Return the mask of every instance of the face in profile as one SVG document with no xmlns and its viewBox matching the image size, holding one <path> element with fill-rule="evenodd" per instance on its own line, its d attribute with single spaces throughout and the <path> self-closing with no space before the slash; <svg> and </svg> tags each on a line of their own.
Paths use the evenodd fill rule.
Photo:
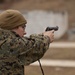
<svg viewBox="0 0 75 75">
<path fill-rule="evenodd" d="M 23 25 L 19 26 L 16 28 L 12 30 L 15 31 L 20 37 L 24 37 L 25 34 L 26 36 L 26 30 L 25 32 L 26 26 L 27 25 Z"/>
</svg>

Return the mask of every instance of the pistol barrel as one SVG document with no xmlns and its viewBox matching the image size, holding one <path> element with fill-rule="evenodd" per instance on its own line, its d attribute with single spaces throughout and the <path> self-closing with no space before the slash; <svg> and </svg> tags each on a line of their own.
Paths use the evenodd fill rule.
<svg viewBox="0 0 75 75">
<path fill-rule="evenodd" d="M 47 27 L 45 31 L 48 31 L 53 30 L 57 31 L 59 27 L 57 26 L 55 27 Z"/>
</svg>

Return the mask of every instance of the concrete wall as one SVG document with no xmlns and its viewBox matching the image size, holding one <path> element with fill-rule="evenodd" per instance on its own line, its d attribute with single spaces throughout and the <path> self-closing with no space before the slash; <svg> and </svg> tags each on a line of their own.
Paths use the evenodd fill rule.
<svg viewBox="0 0 75 75">
<path fill-rule="evenodd" d="M 3 6 L 5 9 L 8 8 L 6 9 L 11 8 L 16 9 L 21 10 L 19 9 L 24 10 L 36 10 L 34 9 L 39 10 L 45 10 L 49 11 L 47 10 L 57 12 L 62 12 L 67 11 L 69 15 L 69 24 L 70 28 L 73 27 L 74 23 L 75 25 L 75 7 L 74 9 L 75 5 L 75 0 L 22 0 L 19 2 L 20 1 L 15 2 L 11 7 L 10 4 L 5 6 L 5 3 Z M 1 3 L 0 6 L 1 7 L 2 7 Z M 13 0 L 11 0 L 11 1 L 12 1 Z M 8 4 L 8 3 L 7 2 L 7 4 Z"/>
<path fill-rule="evenodd" d="M 69 15 L 69 21 L 70 29 L 75 23 L 75 7 L 74 9 L 75 5 L 75 0 L 24 0 L 21 2 L 13 5 L 12 8 L 16 9 L 20 9 L 23 10 L 21 9 L 28 10 L 36 10 L 34 9 L 39 10 L 46 10 L 49 11 L 47 10 L 56 12 L 60 12 L 64 13 L 62 12 L 67 11 Z M 20 6 L 20 4 L 21 4 L 21 5 Z"/>
</svg>

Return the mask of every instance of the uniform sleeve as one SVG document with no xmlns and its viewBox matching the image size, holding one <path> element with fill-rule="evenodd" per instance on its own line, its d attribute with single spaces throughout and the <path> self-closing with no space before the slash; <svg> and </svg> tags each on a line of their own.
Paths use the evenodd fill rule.
<svg viewBox="0 0 75 75">
<path fill-rule="evenodd" d="M 3 53 L 2 58 L 3 56 L 6 60 L 7 58 L 7 61 L 11 61 L 14 60 L 12 61 L 16 60 L 19 64 L 24 65 L 28 65 L 34 62 L 43 57 L 43 56 L 49 47 L 50 41 L 49 37 L 45 36 L 41 34 L 35 35 L 37 34 L 33 35 L 29 35 L 31 36 L 29 38 L 25 37 L 24 38 L 16 37 L 9 36 L 9 37 L 5 39 L 4 43 L 2 43 L 1 47 L 2 55 Z"/>
<path fill-rule="evenodd" d="M 30 65 L 29 64 L 34 62 L 38 60 L 43 57 L 43 56 L 48 49 L 49 47 L 50 41 L 49 37 L 45 36 L 41 34 L 38 35 L 34 34 L 36 35 L 32 35 L 28 38 L 23 38 L 23 39 L 26 44 L 25 50 L 26 49 L 25 51 L 20 53 L 19 58 L 22 64 L 26 65 Z"/>
</svg>

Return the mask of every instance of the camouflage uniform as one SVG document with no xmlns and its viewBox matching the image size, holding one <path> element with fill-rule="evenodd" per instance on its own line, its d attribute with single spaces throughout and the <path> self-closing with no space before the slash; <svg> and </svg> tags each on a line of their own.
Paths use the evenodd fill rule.
<svg viewBox="0 0 75 75">
<path fill-rule="evenodd" d="M 22 38 L 20 36 L 9 30 L 6 30 L 0 29 L 0 75 L 24 75 L 24 65 L 28 65 L 36 61 L 41 58 L 49 47 L 50 41 L 48 37 L 47 36 L 43 36 L 42 34 L 35 35 L 37 34 L 32 35 L 31 34 L 29 38 L 26 37 Z"/>
</svg>

